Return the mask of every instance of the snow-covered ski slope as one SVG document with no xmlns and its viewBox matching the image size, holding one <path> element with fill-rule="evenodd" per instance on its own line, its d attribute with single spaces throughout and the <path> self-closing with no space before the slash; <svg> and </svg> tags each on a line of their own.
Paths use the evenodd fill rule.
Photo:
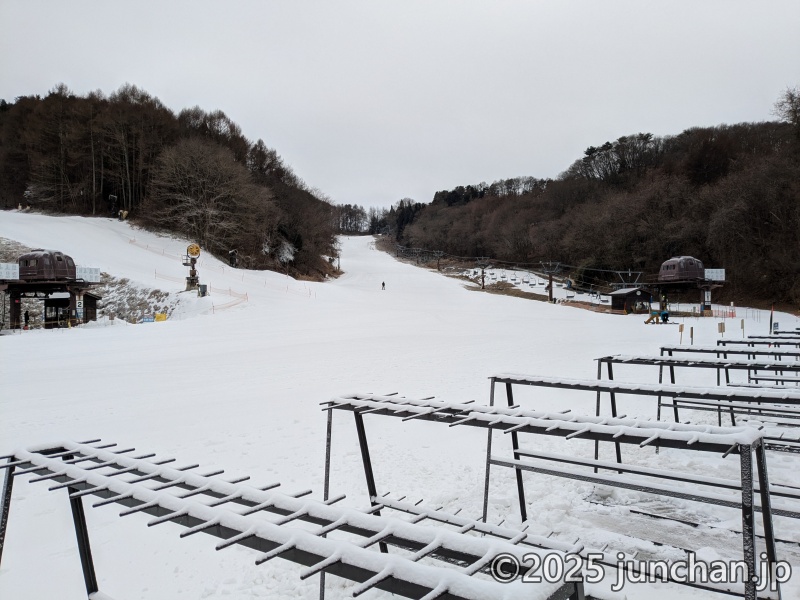
<svg viewBox="0 0 800 600">
<path fill-rule="evenodd" d="M 0 212 L 0 236 L 28 245 L 62 250 L 82 265 L 182 296 L 181 311 L 167 322 L 30 331 L 0 336 L 0 455 L 31 444 L 97 438 L 225 470 L 230 476 L 249 474 L 255 486 L 281 480 L 286 493 L 311 487 L 321 499 L 326 419 L 318 403 L 352 392 L 393 393 L 451 401 L 489 403 L 489 375 L 502 372 L 583 378 L 596 377 L 595 358 L 612 354 L 656 354 L 660 345 L 679 343 L 678 327 L 643 325 L 642 318 L 605 315 L 570 307 L 470 291 L 464 282 L 399 262 L 376 249 L 370 237 L 342 238 L 341 278 L 323 283 L 300 282 L 276 273 L 236 270 L 203 253 L 199 266 L 200 281 L 213 289 L 209 298 L 181 292 L 187 271 L 180 258 L 189 242 L 160 237 L 115 220 L 44 216 L 14 212 Z M 301 581 L 298 567 L 280 559 L 255 567 L 253 554 L 237 546 L 217 553 L 206 535 L 179 540 L 179 528 L 169 523 L 149 530 L 144 516 L 119 519 L 116 505 L 86 510 L 100 590 L 117 599 L 317 598 L 317 578 Z M 705 559 L 740 556 L 740 537 L 631 516 L 628 507 L 739 529 L 742 520 L 738 512 L 630 492 L 603 490 L 578 482 L 526 474 L 531 531 L 626 551 L 659 552 L 646 539 L 698 550 Z M 483 431 L 365 416 L 379 492 L 394 492 L 480 517 L 486 441 Z M 15 485 L 0 577 L 0 598 L 86 598 L 65 490 L 46 492 L 47 483 L 28 483 L 23 476 Z M 338 412 L 334 421 L 332 494 L 346 493 L 352 507 L 369 505 L 353 420 Z M 700 474 L 736 477 L 739 461 L 695 454 L 647 451 L 627 454 L 640 463 L 667 468 L 678 465 Z M 535 409 L 593 412 L 595 395 L 541 390 L 514 399 Z M 513 474 L 495 469 L 492 475 L 490 520 L 518 520 Z M 666 586 L 625 588 L 629 598 L 704 598 L 707 594 Z M 687 319 L 684 345 L 693 326 L 695 344 L 711 345 L 719 338 L 716 319 Z M 616 366 L 616 379 L 656 383 L 656 369 Z M 770 477 L 777 481 L 796 471 L 792 457 L 770 455 Z M 622 413 L 654 417 L 655 401 L 619 399 Z M 768 317 L 748 310 L 746 334 L 768 334 Z M 678 371 L 679 383 L 713 386 L 715 374 Z M 349 597 L 353 585 L 329 577 L 328 597 Z M 555 450 L 589 455 L 589 442 L 573 441 Z M 800 526 L 782 520 L 780 536 L 800 540 Z M 784 589 L 784 597 L 800 597 L 796 576 Z M 794 316 L 777 316 L 783 330 L 800 325 Z M 741 337 L 738 320 L 728 321 L 726 337 Z M 781 546 L 787 561 L 797 564 L 796 550 Z M 384 597 L 374 590 L 364 597 Z"/>
</svg>

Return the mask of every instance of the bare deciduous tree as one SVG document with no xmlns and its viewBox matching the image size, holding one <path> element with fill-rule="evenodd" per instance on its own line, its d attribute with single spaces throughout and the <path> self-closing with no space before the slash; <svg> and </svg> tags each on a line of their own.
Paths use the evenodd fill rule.
<svg viewBox="0 0 800 600">
<path fill-rule="evenodd" d="M 796 136 L 800 137 L 800 85 L 793 88 L 788 87 L 774 104 L 772 113 L 781 120 L 790 123 L 794 128 Z"/>
<path fill-rule="evenodd" d="M 145 204 L 144 219 L 157 226 L 179 232 L 212 251 L 223 253 L 246 242 L 260 248 L 272 228 L 265 218 L 271 207 L 266 188 L 254 185 L 245 166 L 237 162 L 229 149 L 197 138 L 180 141 L 176 146 L 166 149 L 158 159 L 150 194 Z M 259 230 L 262 240 L 250 240 L 254 236 L 259 238 Z"/>
</svg>

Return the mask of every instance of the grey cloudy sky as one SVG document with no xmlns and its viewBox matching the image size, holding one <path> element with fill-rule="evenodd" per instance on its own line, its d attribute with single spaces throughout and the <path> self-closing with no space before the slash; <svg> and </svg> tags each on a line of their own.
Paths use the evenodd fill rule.
<svg viewBox="0 0 800 600">
<path fill-rule="evenodd" d="M 61 81 L 79 96 L 98 89 L 108 95 L 127 82 L 141 87 L 174 111 L 197 105 L 207 111 L 220 109 L 241 126 L 245 135 L 275 148 L 300 177 L 338 202 L 385 207 L 406 196 L 428 203 L 436 190 L 517 176 L 556 177 L 589 147 L 632 133 L 676 134 L 688 127 L 770 120 L 772 104 L 786 87 L 800 84 L 800 2 L 796 0 L 545 1 L 531 0 L 285 0 L 169 0 L 122 2 L 107 0 L 0 0 L 0 97 L 10 101 L 21 95 L 44 95 Z"/>
</svg>

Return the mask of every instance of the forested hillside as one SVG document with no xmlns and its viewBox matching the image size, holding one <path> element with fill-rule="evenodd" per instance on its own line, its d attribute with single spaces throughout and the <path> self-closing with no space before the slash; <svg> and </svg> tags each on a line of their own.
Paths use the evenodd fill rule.
<svg viewBox="0 0 800 600">
<path fill-rule="evenodd" d="M 405 198 L 387 210 L 350 205 L 332 206 L 321 193 L 309 189 L 262 139 L 252 143 L 222 111 L 206 112 L 196 106 L 175 114 L 149 93 L 127 84 L 107 97 L 99 91 L 80 98 L 59 84 L 44 98 L 29 96 L 0 102 L 0 206 L 10 209 L 20 204 L 55 213 L 114 216 L 123 210 L 140 225 L 186 236 L 221 258 L 238 249 L 240 266 L 278 269 L 297 274 L 319 276 L 331 267 L 322 257 L 335 254 L 335 233 L 389 233 L 402 244 L 467 257 L 483 257 L 513 262 L 557 261 L 585 268 L 638 270 L 655 273 L 663 260 L 676 255 L 695 255 L 708 266 L 727 269 L 726 296 L 736 300 L 788 302 L 800 307 L 800 90 L 788 88 L 774 107 L 780 121 L 692 128 L 674 136 L 660 137 L 641 132 L 591 147 L 556 179 L 521 177 L 437 191 L 429 205 Z"/>
<path fill-rule="evenodd" d="M 401 244 L 469 257 L 485 256 L 513 262 L 557 261 L 581 267 L 640 270 L 655 274 L 663 260 L 678 255 L 698 256 L 708 267 L 725 268 L 728 281 L 723 297 L 740 300 L 786 302 L 800 307 L 800 128 L 797 90 L 789 90 L 776 105 L 776 113 L 784 122 L 748 123 L 689 129 L 675 136 L 663 137 L 639 133 L 591 147 L 555 180 L 526 177 L 454 188 L 436 193 L 430 205 L 421 206 L 404 201 L 370 224 L 390 228 Z M 399 222 L 414 206 L 412 222 Z"/>
<path fill-rule="evenodd" d="M 146 227 L 176 233 L 199 242 L 205 250 L 225 259 L 236 248 L 240 266 L 277 269 L 318 277 L 330 267 L 321 256 L 334 254 L 335 221 L 332 206 L 317 192 L 313 193 L 263 141 L 251 142 L 222 111 L 205 112 L 198 107 L 183 109 L 176 115 L 152 95 L 128 83 L 106 98 L 100 91 L 79 98 L 62 85 L 56 86 L 46 97 L 24 96 L 9 102 L 0 99 L 0 204 L 4 208 L 30 205 L 33 209 L 57 213 L 116 217 L 120 211 L 128 211 L 128 218 Z"/>
</svg>

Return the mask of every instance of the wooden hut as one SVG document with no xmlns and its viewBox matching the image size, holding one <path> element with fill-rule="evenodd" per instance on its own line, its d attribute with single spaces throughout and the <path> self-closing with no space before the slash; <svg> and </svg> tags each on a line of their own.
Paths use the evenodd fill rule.
<svg viewBox="0 0 800 600">
<path fill-rule="evenodd" d="M 649 305 L 652 301 L 652 294 L 641 288 L 622 288 L 610 293 L 612 311 L 618 311 L 627 314 L 637 312 L 645 312 L 649 309 Z"/>
</svg>

